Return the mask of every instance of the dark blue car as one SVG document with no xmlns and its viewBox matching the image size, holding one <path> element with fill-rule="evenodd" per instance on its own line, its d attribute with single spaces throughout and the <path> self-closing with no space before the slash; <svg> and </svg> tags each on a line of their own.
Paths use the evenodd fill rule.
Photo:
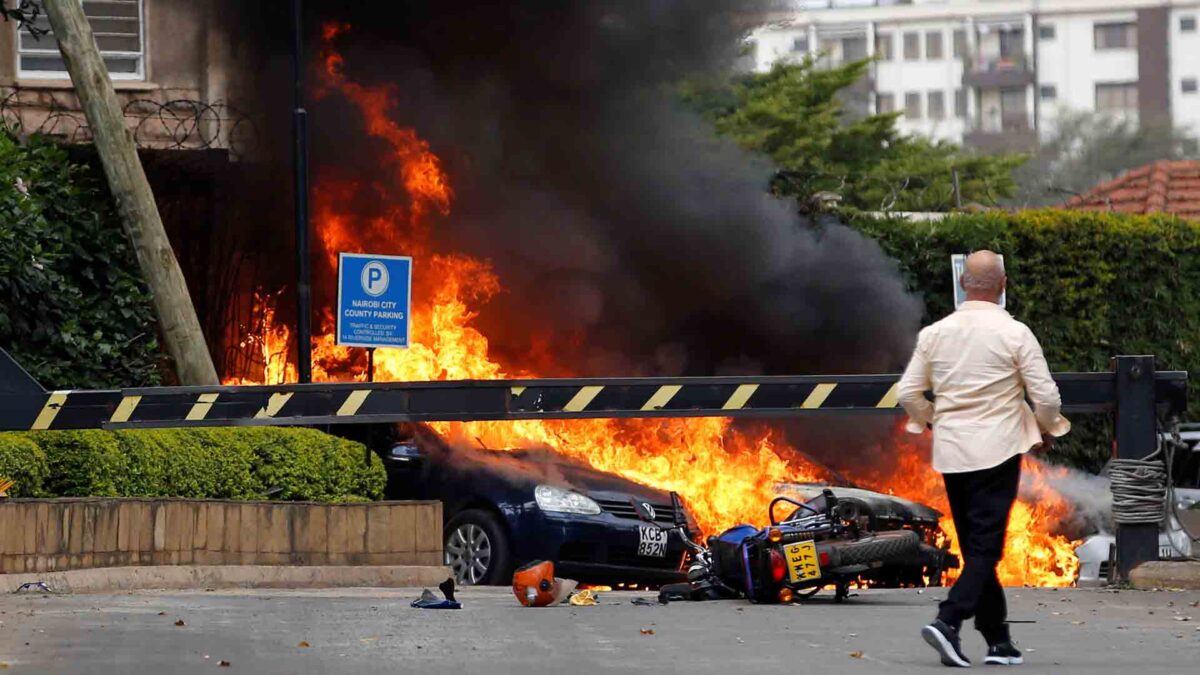
<svg viewBox="0 0 1200 675">
<path fill-rule="evenodd" d="M 683 543 L 639 516 L 638 509 L 664 526 L 674 522 L 670 494 L 599 471 L 547 449 L 502 451 L 451 447 L 426 429 L 407 439 L 391 440 L 382 454 L 389 474 L 388 499 L 436 499 L 444 503 L 444 556 L 460 584 L 509 584 L 514 568 L 534 560 L 553 560 L 557 576 L 600 583 L 668 583 L 682 580 Z"/>
</svg>

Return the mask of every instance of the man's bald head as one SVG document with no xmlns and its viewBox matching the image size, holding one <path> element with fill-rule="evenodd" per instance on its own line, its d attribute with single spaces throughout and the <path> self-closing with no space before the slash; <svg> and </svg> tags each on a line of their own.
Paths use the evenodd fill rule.
<svg viewBox="0 0 1200 675">
<path fill-rule="evenodd" d="M 998 303 L 1007 283 L 1002 258 L 997 254 L 987 249 L 970 254 L 967 258 L 960 282 L 963 288 L 967 292 L 968 300 L 982 300 Z"/>
</svg>

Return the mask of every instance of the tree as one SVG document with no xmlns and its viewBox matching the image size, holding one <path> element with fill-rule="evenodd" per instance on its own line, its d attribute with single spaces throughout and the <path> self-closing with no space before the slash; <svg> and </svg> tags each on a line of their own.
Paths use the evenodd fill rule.
<svg viewBox="0 0 1200 675">
<path fill-rule="evenodd" d="M 716 83 L 687 83 L 682 96 L 714 124 L 718 132 L 735 140 L 741 147 L 768 155 L 780 169 L 771 187 L 776 194 L 797 198 L 803 208 L 822 192 L 839 194 L 842 204 L 865 210 L 944 211 L 954 208 L 953 173 L 958 171 L 962 203 L 996 204 L 1014 193 L 1013 171 L 1024 159 L 1016 155 L 990 156 L 968 153 L 955 144 L 902 134 L 895 128 L 899 113 L 852 115 L 843 102 L 866 73 L 871 61 L 863 60 L 832 68 L 822 67 L 811 57 L 798 64 L 778 64 L 770 71 Z"/>
<path fill-rule="evenodd" d="M 1197 157 L 1196 140 L 1170 125 L 1169 121 L 1144 121 L 1086 112 L 1062 112 L 1056 121 L 1054 133 L 1041 147 L 1035 156 L 1015 173 L 1018 187 L 1013 203 L 1021 207 L 1060 204 L 1076 194 L 1082 194 L 1099 183 L 1114 178 L 1124 171 L 1158 160 Z"/>
<path fill-rule="evenodd" d="M 66 67 L 84 112 L 111 191 L 144 276 L 152 294 L 164 342 L 173 360 L 180 383 L 187 385 L 218 384 L 218 379 L 187 286 L 167 236 L 150 187 L 116 98 L 115 92 L 81 4 L 75 0 L 43 0 Z"/>
</svg>

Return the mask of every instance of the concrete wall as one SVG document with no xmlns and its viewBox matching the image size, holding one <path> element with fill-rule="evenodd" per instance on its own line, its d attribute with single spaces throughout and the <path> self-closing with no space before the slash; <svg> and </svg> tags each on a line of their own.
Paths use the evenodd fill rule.
<svg viewBox="0 0 1200 675">
<path fill-rule="evenodd" d="M 21 499 L 0 501 L 0 574 L 143 565 L 442 565 L 442 506 L 440 502 L 385 502 L 339 505 L 286 502 L 235 502 L 231 501 L 89 498 L 44 500 Z"/>
</svg>

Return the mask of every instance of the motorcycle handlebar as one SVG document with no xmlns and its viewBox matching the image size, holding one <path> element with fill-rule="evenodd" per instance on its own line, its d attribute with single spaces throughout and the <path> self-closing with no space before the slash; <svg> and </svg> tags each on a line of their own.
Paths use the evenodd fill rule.
<svg viewBox="0 0 1200 675">
<path fill-rule="evenodd" d="M 786 502 L 800 508 L 806 509 L 814 514 L 822 514 L 820 511 L 807 504 L 785 496 L 781 496 L 773 499 L 769 506 L 769 516 L 772 526 L 780 524 L 775 515 L 774 510 L 778 502 Z"/>
</svg>

